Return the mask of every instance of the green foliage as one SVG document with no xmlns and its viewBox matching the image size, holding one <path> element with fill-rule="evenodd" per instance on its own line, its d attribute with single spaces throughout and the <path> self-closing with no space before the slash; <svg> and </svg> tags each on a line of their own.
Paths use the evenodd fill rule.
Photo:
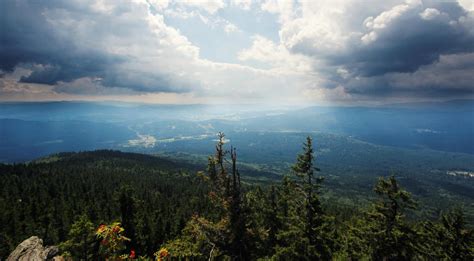
<svg viewBox="0 0 474 261">
<path fill-rule="evenodd" d="M 314 176 L 314 171 L 319 171 L 319 168 L 314 167 L 314 159 L 312 141 L 308 136 L 303 146 L 303 152 L 297 156 L 297 160 L 292 169 L 298 181 L 294 183 L 287 178 L 283 180 L 282 206 L 283 210 L 281 223 L 285 224 L 278 233 L 279 244 L 276 248 L 275 258 L 286 258 L 306 260 L 330 260 L 335 249 L 335 240 L 332 222 L 333 218 L 324 214 L 319 197 L 322 178 Z"/>
<path fill-rule="evenodd" d="M 249 183 L 241 179 L 237 163 L 237 154 L 235 148 L 225 149 L 224 135 L 220 133 L 215 154 L 208 159 L 207 171 L 194 174 L 200 168 L 155 157 L 136 154 L 104 151 L 62 154 L 56 155 L 54 161 L 33 162 L 28 164 L 0 165 L 0 208 L 0 259 L 4 258 L 22 241 L 33 234 L 41 237 L 47 245 L 59 244 L 63 253 L 75 260 L 99 260 L 99 253 L 112 258 L 148 260 L 153 256 L 158 260 L 259 260 L 440 260 L 473 260 L 473 232 L 460 209 L 442 215 L 438 221 L 422 219 L 411 212 L 416 210 L 410 193 L 404 190 L 395 177 L 380 178 L 374 189 L 376 198 L 370 206 L 366 203 L 357 206 L 345 201 L 328 201 L 323 198 L 334 191 L 326 190 L 327 178 L 323 184 L 322 178 L 316 174 L 319 170 L 314 164 L 315 159 L 312 139 L 308 137 L 292 168 L 293 175 L 284 175 L 280 182 L 261 184 Z"/>
<path fill-rule="evenodd" d="M 198 256 L 212 258 L 226 256 L 232 259 L 241 259 L 246 260 L 249 254 L 245 239 L 247 235 L 246 230 L 246 217 L 243 206 L 240 176 L 236 166 L 237 158 L 236 150 L 232 146 L 229 152 L 224 149 L 225 136 L 222 132 L 218 134 L 219 139 L 216 146 L 216 152 L 214 157 L 209 157 L 208 172 L 207 176 L 203 176 L 210 188 L 209 197 L 216 207 L 218 215 L 206 217 L 202 216 L 195 216 L 188 222 L 181 237 L 174 241 L 168 243 L 166 248 L 170 250 L 171 256 L 182 257 Z M 227 161 L 226 155 L 230 154 L 231 162 L 231 171 L 229 172 L 226 165 Z M 190 238 L 194 243 L 189 243 Z M 183 253 L 191 255 L 187 256 Z M 214 218 L 215 221 L 210 220 Z"/>
<path fill-rule="evenodd" d="M 254 260 L 260 257 L 270 255 L 273 251 L 273 247 L 275 242 L 276 230 L 274 221 L 276 220 L 275 212 L 272 213 L 271 202 L 268 193 L 258 186 L 256 186 L 245 193 L 243 200 L 246 218 L 246 240 L 252 244 L 248 244 L 250 259 Z"/>
<path fill-rule="evenodd" d="M 135 192 L 131 187 L 127 186 L 123 186 L 118 193 L 118 202 L 120 210 L 120 215 L 121 223 L 125 232 L 125 236 L 130 240 L 125 241 L 126 249 L 129 251 L 136 248 L 137 237 L 136 236 L 136 224 L 139 223 L 144 226 L 146 226 L 149 224 L 143 223 L 147 220 L 136 220 L 136 208 L 135 204 L 136 200 L 133 196 Z"/>
<path fill-rule="evenodd" d="M 411 198 L 410 194 L 401 188 L 393 175 L 387 179 L 380 178 L 374 189 L 379 199 L 366 214 L 366 227 L 363 227 L 364 232 L 363 237 L 367 239 L 370 256 L 377 261 L 381 259 L 392 260 L 409 259 L 418 255 L 420 249 L 417 231 L 405 220 L 406 210 L 415 208 L 415 203 Z"/>
<path fill-rule="evenodd" d="M 436 259 L 451 260 L 474 260 L 474 230 L 467 227 L 466 224 L 463 211 L 460 209 L 455 209 L 445 214 L 442 215 L 437 223 L 426 221 L 422 226 L 422 231 L 424 232 L 425 252 L 426 255 Z"/>
<path fill-rule="evenodd" d="M 111 259 L 113 260 L 118 259 L 125 248 L 125 243 L 130 241 L 130 239 L 124 236 L 124 229 L 119 222 L 115 222 L 107 226 L 104 224 L 100 225 L 96 232 L 97 237 L 100 241 L 100 247 L 99 251 L 102 256 L 106 259 Z"/>
<path fill-rule="evenodd" d="M 33 162 L 28 164 L 0 165 L 0 222 L 0 258 L 4 260 L 17 245 L 30 236 L 35 235 L 43 239 L 45 245 L 55 245 L 69 240 L 68 232 L 80 215 L 86 214 L 95 227 L 102 223 L 109 223 L 115 220 L 124 221 L 135 229 L 133 242 L 137 256 L 142 255 L 150 256 L 165 242 L 177 236 L 194 213 L 211 213 L 213 208 L 207 197 L 208 187 L 194 174 L 198 167 L 146 155 L 108 151 L 60 154 L 55 161 L 44 163 Z M 132 238 L 132 234 L 125 228 L 126 236 Z"/>
<path fill-rule="evenodd" d="M 226 231 L 228 224 L 225 219 L 217 223 L 212 222 L 202 217 L 196 216 L 192 217 L 183 230 L 180 237 L 165 244 L 163 247 L 168 250 L 171 257 L 180 258 L 213 259 L 212 258 L 222 257 L 224 254 L 221 249 L 225 243 L 227 235 Z"/>
<path fill-rule="evenodd" d="M 97 259 L 98 241 L 95 234 L 95 226 L 84 213 L 73 223 L 70 230 L 68 234 L 68 240 L 60 244 L 61 251 L 65 252 L 67 256 L 73 257 L 79 260 L 92 260 Z"/>
</svg>

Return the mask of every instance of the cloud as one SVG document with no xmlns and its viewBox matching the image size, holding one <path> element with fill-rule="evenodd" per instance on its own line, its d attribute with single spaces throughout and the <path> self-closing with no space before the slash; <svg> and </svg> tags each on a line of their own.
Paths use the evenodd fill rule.
<svg viewBox="0 0 474 261">
<path fill-rule="evenodd" d="M 199 18 L 200 21 L 211 28 L 222 28 L 223 31 L 228 34 L 238 32 L 242 32 L 236 25 L 225 19 L 221 17 L 213 15 L 208 15 L 204 14 L 198 10 L 191 10 L 191 11 L 184 9 L 179 8 L 175 9 L 168 9 L 164 10 L 164 15 L 175 18 L 184 19 Z"/>
<path fill-rule="evenodd" d="M 52 94 L 54 92 L 52 90 L 53 86 L 38 84 L 27 84 L 19 82 L 20 78 L 31 74 L 31 69 L 23 67 L 16 67 L 13 71 L 9 72 L 3 71 L 0 80 L 0 100 L 4 100 L 31 99 L 39 96 Z"/>
<path fill-rule="evenodd" d="M 135 1 L 65 2 L 59 1 L 39 2 L 33 1 L 8 2 L 8 15 L 3 22 L 8 39 L 0 51 L 2 71 L 11 73 L 20 68 L 27 68 L 29 73 L 18 77 L 16 86 L 27 92 L 26 86 L 34 86 L 45 89 L 44 95 L 55 97 L 70 95 L 88 96 L 117 95 L 138 95 L 150 93 L 163 93 L 190 94 L 198 100 L 219 100 L 224 102 L 253 101 L 264 99 L 285 101 L 288 96 L 295 97 L 304 86 L 311 85 L 312 81 L 303 75 L 293 72 L 281 72 L 258 69 L 243 65 L 213 62 L 200 57 L 200 50 L 176 29 L 166 24 L 163 13 L 169 8 L 174 8 L 181 3 L 166 3 L 151 1 Z M 226 26 L 229 32 L 237 30 L 235 25 L 228 22 Z"/>
<path fill-rule="evenodd" d="M 422 19 L 427 20 L 432 20 L 439 16 L 441 13 L 437 9 L 433 8 L 426 8 L 423 12 L 419 14 Z"/>
<path fill-rule="evenodd" d="M 370 1 L 370 3 L 357 1 L 335 1 L 302 2 L 299 6 L 285 9 L 278 1 L 271 1 L 271 7 L 262 5 L 262 10 L 279 14 L 281 26 L 279 33 L 281 45 L 292 53 L 312 58 L 317 66 L 313 66 L 314 70 L 327 80 L 320 81 L 328 85 L 320 87 L 333 88 L 339 86 L 349 93 L 370 96 L 392 95 L 404 91 L 409 95 L 430 97 L 443 95 L 449 97 L 474 91 L 474 86 L 464 84 L 471 79 L 470 74 L 474 74 L 474 68 L 469 67 L 443 71 L 439 69 L 448 59 L 459 59 L 470 56 L 474 49 L 474 12 L 465 9 L 456 2 L 418 1 Z M 431 76 L 430 80 L 422 82 L 422 78 Z M 410 83 L 414 86 L 410 88 L 401 82 Z"/>
<path fill-rule="evenodd" d="M 445 98 L 472 95 L 474 68 L 471 62 L 474 51 L 474 9 L 470 1 L 453 2 L 388 0 L 384 1 L 293 1 L 265 0 L 253 2 L 248 0 L 220 1 L 129 0 L 50 1 L 23 0 L 19 1 L 2 1 L 0 9 L 7 10 L 1 18 L 2 34 L 0 53 L 0 98 L 41 95 L 53 97 L 77 96 L 100 97 L 107 95 L 118 97 L 140 97 L 145 99 L 162 101 L 166 97 L 173 101 L 186 100 L 234 102 L 277 102 L 319 100 L 389 99 L 393 97 Z M 251 17 L 263 22 L 261 31 L 256 30 L 241 17 Z M 221 52 L 226 52 L 228 63 L 213 61 Z M 195 22 L 203 23 L 201 27 L 194 27 L 190 30 L 177 30 Z M 213 53 L 214 46 L 220 50 Z"/>
<path fill-rule="evenodd" d="M 378 75 L 393 72 L 414 72 L 421 66 L 433 63 L 443 54 L 474 51 L 473 43 L 474 37 L 464 24 L 457 23 L 450 23 L 450 18 L 448 14 L 444 15 L 444 19 L 439 15 L 435 15 L 435 8 L 427 9 L 422 12 L 423 16 L 419 15 L 420 11 L 423 7 L 419 5 L 402 5 L 392 8 L 385 16 L 384 13 L 365 23 L 369 30 L 364 36 L 375 34 L 369 38 L 373 39 L 355 47 L 355 52 L 350 52 L 344 57 L 339 57 L 343 62 L 356 69 L 358 74 L 365 76 Z M 454 5 L 450 6 L 438 6 L 447 12 L 452 11 L 452 22 L 465 16 L 456 15 L 456 11 L 461 12 Z"/>
<path fill-rule="evenodd" d="M 279 14 L 279 20 L 282 24 L 290 20 L 295 17 L 294 8 L 294 3 L 293 1 L 281 0 L 265 0 L 261 2 L 261 9 L 264 11 L 271 12 L 269 13 Z"/>
<path fill-rule="evenodd" d="M 33 65 L 31 74 L 20 79 L 23 83 L 55 84 L 59 82 L 68 82 L 85 77 L 99 78 L 104 86 L 113 87 L 130 88 L 139 91 L 171 91 L 176 92 L 187 91 L 195 84 L 181 78 L 170 67 L 180 62 L 179 59 L 194 59 L 198 57 L 199 49 L 194 46 L 174 29 L 166 26 L 161 15 L 151 14 L 147 2 L 119 5 L 118 1 L 112 2 L 103 1 L 92 4 L 85 2 L 69 2 L 7 1 L 3 3 L 9 11 L 3 21 L 6 41 L 2 41 L 0 69 L 11 71 L 20 63 Z"/>
<path fill-rule="evenodd" d="M 346 84 L 346 92 L 359 95 L 380 96 L 387 96 L 424 97 L 457 97 L 472 98 L 474 95 L 474 88 L 472 84 L 474 80 L 474 53 L 465 54 L 460 54 L 442 55 L 437 62 L 429 65 L 421 66 L 416 72 L 398 73 L 391 73 L 374 77 L 363 77 L 351 78 Z"/>
<path fill-rule="evenodd" d="M 252 5 L 252 0 L 232 0 L 231 3 L 231 5 L 236 6 L 244 10 L 250 10 L 250 9 Z"/>
<path fill-rule="evenodd" d="M 101 96 L 116 95 L 132 95 L 138 93 L 132 89 L 125 88 L 109 87 L 103 87 L 101 79 L 97 78 L 83 77 L 74 80 L 70 82 L 58 82 L 58 84 L 51 90 L 57 93 L 61 93 L 77 95 L 97 95 Z"/>
<path fill-rule="evenodd" d="M 473 51 L 474 48 L 472 44 L 474 37 L 467 23 L 459 23 L 458 20 L 472 20 L 472 16 L 455 3 L 441 3 L 435 5 L 452 19 L 434 19 L 434 8 L 424 9 L 420 2 L 410 2 L 393 6 L 375 15 L 365 17 L 366 13 L 356 9 L 366 7 L 360 5 L 344 3 L 330 6 L 318 5 L 302 5 L 303 15 L 283 25 L 280 34 L 282 43 L 293 52 L 315 57 L 317 59 L 326 59 L 329 64 L 345 65 L 356 70 L 357 75 L 375 75 L 390 72 L 414 72 L 419 66 L 432 63 L 442 54 Z M 346 23 L 359 24 L 362 21 L 363 27 L 351 27 Z M 423 13 L 425 18 L 420 17 L 419 12 Z M 347 16 L 352 13 L 360 16 Z M 327 7 L 328 11 L 320 10 Z M 429 15 L 431 19 L 426 19 Z"/>
<path fill-rule="evenodd" d="M 227 22 L 224 27 L 224 31 L 227 33 L 239 32 L 240 30 L 236 25 L 229 22 Z"/>
<path fill-rule="evenodd" d="M 474 11 L 474 2 L 470 0 L 459 0 L 458 2 L 465 10 L 470 11 Z"/>
<path fill-rule="evenodd" d="M 243 50 L 238 53 L 238 59 L 242 61 L 257 61 L 266 64 L 270 68 L 277 70 L 289 72 L 295 72 L 310 73 L 312 70 L 311 60 L 307 57 L 297 54 L 293 54 L 287 50 L 283 45 L 279 45 L 264 37 L 259 35 L 253 36 L 253 41 L 251 47 Z"/>
<path fill-rule="evenodd" d="M 178 4 L 183 6 L 194 7 L 204 10 L 209 13 L 212 14 L 216 13 L 219 9 L 221 9 L 225 7 L 225 3 L 221 0 L 198 0 L 200 1 L 192 0 L 181 0 L 176 2 L 178 3 Z"/>
<path fill-rule="evenodd" d="M 168 0 L 148 0 L 148 3 L 158 10 L 162 10 L 168 7 L 170 3 L 170 1 Z"/>
<path fill-rule="evenodd" d="M 364 24 L 367 28 L 372 29 L 381 29 L 385 28 L 392 22 L 401 16 L 409 10 L 414 6 L 419 5 L 417 4 L 403 4 L 401 5 L 397 5 L 388 10 L 381 13 L 377 16 L 375 18 L 371 16 L 365 19 Z"/>
</svg>

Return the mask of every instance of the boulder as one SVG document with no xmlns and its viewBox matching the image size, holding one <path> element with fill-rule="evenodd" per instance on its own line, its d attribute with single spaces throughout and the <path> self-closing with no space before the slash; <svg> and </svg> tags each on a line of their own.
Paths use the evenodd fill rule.
<svg viewBox="0 0 474 261">
<path fill-rule="evenodd" d="M 32 236 L 24 241 L 16 247 L 16 249 L 11 253 L 7 259 L 7 261 L 38 261 L 53 260 L 54 257 L 58 255 L 59 251 L 58 246 L 52 246 L 44 247 L 42 239 L 35 236 Z"/>
</svg>

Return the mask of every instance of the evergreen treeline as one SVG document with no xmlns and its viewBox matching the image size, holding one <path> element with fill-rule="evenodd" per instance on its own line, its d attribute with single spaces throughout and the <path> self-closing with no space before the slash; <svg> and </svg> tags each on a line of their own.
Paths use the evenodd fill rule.
<svg viewBox="0 0 474 261">
<path fill-rule="evenodd" d="M 97 151 L 91 152 L 61 154 L 43 161 L 26 164 L 0 165 L 0 259 L 4 259 L 17 245 L 30 236 L 35 235 L 43 239 L 45 245 L 52 245 L 72 239 L 71 244 L 76 244 L 78 238 L 88 236 L 83 233 L 91 228 L 96 229 L 99 224 L 115 221 L 121 221 L 132 240 L 129 247 L 137 248 L 141 254 L 152 255 L 161 244 L 177 236 L 191 215 L 196 212 L 208 213 L 211 205 L 207 199 L 207 188 L 195 174 L 191 174 L 192 166 L 182 166 L 170 161 L 151 156 L 113 151 Z"/>
<path fill-rule="evenodd" d="M 312 139 L 308 137 L 290 173 L 278 183 L 262 186 L 244 183 L 239 172 L 237 152 L 234 148 L 226 149 L 224 135 L 220 132 L 215 154 L 209 157 L 207 170 L 193 175 L 193 168 L 150 156 L 109 151 L 58 155 L 41 162 L 13 165 L 0 165 L 2 193 L 0 199 L 0 258 L 4 258 L 19 242 L 32 235 L 40 236 L 47 244 L 59 244 L 64 254 L 79 260 L 97 260 L 104 256 L 104 233 L 118 231 L 123 234 L 123 247 L 117 248 L 122 258 L 153 257 L 154 252 L 157 259 L 176 258 L 199 260 L 255 260 L 259 259 L 278 260 L 474 260 L 474 233 L 464 219 L 462 210 L 455 209 L 442 214 L 437 221 L 407 219 L 406 214 L 418 206 L 410 194 L 401 187 L 394 176 L 379 179 L 374 188 L 376 200 L 362 211 L 347 212 L 334 206 L 321 203 L 320 196 L 324 180 L 317 174 L 320 170 L 315 164 Z M 112 226 L 101 225 L 119 221 Z"/>
</svg>

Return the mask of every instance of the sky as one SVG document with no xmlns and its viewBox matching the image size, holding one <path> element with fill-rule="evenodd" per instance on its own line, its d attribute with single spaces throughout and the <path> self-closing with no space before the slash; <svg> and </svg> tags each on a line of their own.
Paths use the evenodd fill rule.
<svg viewBox="0 0 474 261">
<path fill-rule="evenodd" d="M 337 0 L 290 1 L 264 0 L 259 1 L 241 0 L 224 1 L 178 0 L 2 0 L 0 6 L 0 101 L 101 100 L 178 104 L 374 104 L 425 101 L 439 101 L 474 97 L 474 0 L 449 1 Z"/>
</svg>

